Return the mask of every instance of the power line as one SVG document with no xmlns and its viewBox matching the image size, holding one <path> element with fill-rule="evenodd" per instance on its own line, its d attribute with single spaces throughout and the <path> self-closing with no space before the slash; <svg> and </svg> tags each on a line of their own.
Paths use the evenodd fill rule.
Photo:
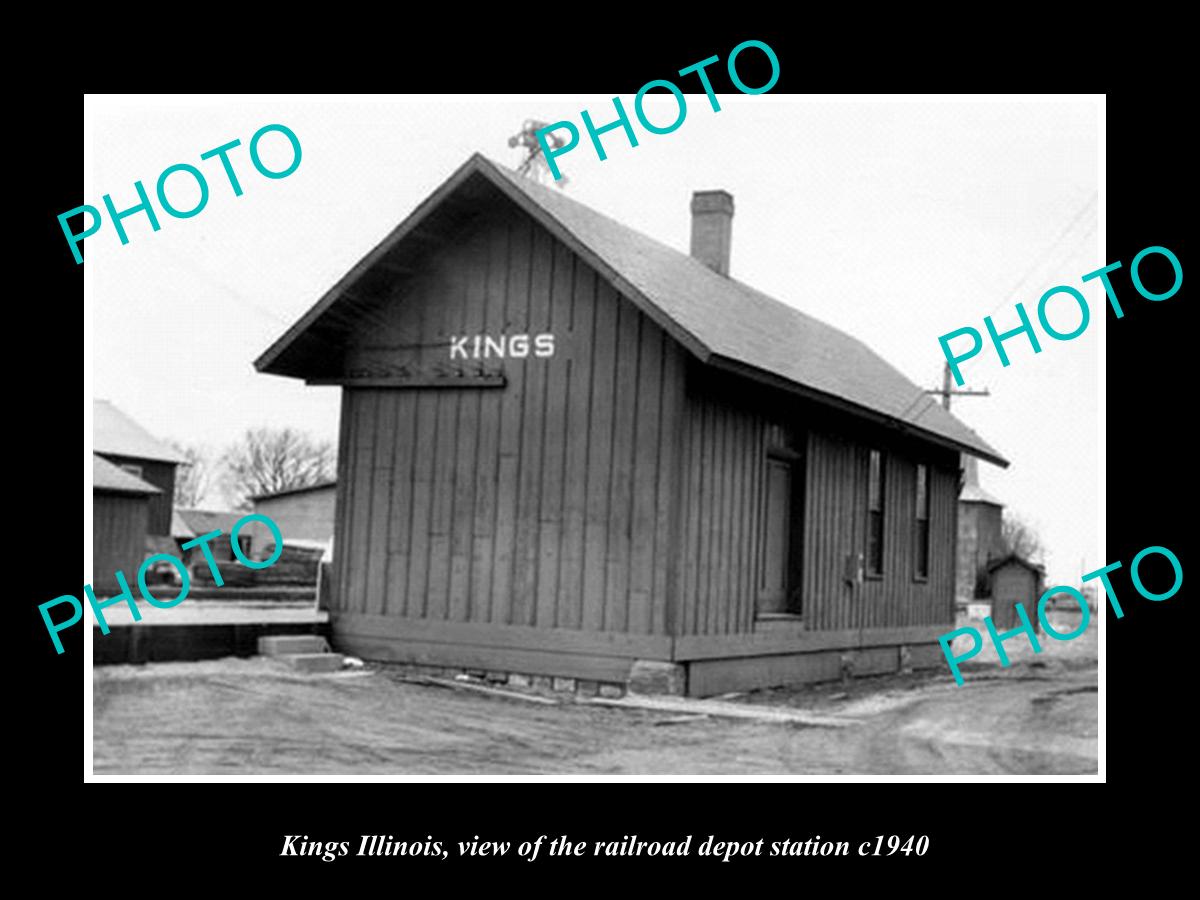
<svg viewBox="0 0 1200 900">
<path fill-rule="evenodd" d="M 1054 240 L 1047 246 L 1043 252 L 1014 286 L 986 315 L 990 315 L 1015 296 L 1017 292 L 1033 274 L 1035 274 L 1070 231 L 1083 217 L 1098 198 L 1098 190 L 1096 190 Z"/>
<path fill-rule="evenodd" d="M 987 314 L 988 317 L 1006 303 L 1012 301 L 1018 291 L 1041 267 L 1098 199 L 1098 190 L 1095 190 L 1075 215 L 1044 250 L 1013 287 Z M 921 394 L 936 394 L 942 396 L 942 405 L 949 412 L 951 405 L 951 398 L 955 396 L 991 396 L 988 388 L 979 391 L 954 389 L 951 385 L 951 372 L 949 362 L 944 364 L 942 388 L 924 389 Z M 1079 237 L 1068 246 L 1071 253 L 1094 233 L 1096 225 L 1092 224 Z M 925 407 L 921 415 L 928 411 L 929 407 Z"/>
</svg>

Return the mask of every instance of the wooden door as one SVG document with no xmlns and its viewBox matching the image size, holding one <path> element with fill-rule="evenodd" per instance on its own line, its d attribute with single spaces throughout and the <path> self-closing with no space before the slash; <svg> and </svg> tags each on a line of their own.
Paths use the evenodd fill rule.
<svg viewBox="0 0 1200 900">
<path fill-rule="evenodd" d="M 793 494 L 793 469 L 791 461 L 768 456 L 763 489 L 762 508 L 761 559 L 758 589 L 757 608 L 759 613 L 789 613 L 789 597 L 791 585 L 792 506 Z"/>
</svg>

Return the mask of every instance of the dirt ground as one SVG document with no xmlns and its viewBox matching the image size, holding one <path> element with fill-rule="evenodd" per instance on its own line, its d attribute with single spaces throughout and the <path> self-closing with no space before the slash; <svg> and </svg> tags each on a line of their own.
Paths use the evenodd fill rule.
<svg viewBox="0 0 1200 900">
<path fill-rule="evenodd" d="M 405 775 L 607 774 L 692 775 L 846 774 L 1085 774 L 1097 772 L 1097 678 L 1094 623 L 1087 635 L 1070 642 L 1045 642 L 1042 654 L 1014 653 L 1014 665 L 968 664 L 966 685 L 957 688 L 947 670 L 859 679 L 845 684 L 754 692 L 725 698 L 737 704 L 810 711 L 833 721 L 835 727 L 600 706 L 568 696 L 545 694 L 561 702 L 545 705 L 406 681 L 395 667 L 374 666 L 325 675 L 299 675 L 278 662 L 264 658 L 96 667 L 94 685 L 94 765 L 96 774 L 257 775 L 290 774 Z"/>
</svg>

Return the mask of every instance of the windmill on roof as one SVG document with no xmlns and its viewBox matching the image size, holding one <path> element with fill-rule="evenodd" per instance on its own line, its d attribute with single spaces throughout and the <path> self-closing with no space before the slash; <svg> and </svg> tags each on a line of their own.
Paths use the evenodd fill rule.
<svg viewBox="0 0 1200 900">
<path fill-rule="evenodd" d="M 523 124 L 520 132 L 508 139 L 508 147 L 524 147 L 526 151 L 525 157 L 516 169 L 518 173 L 538 183 L 542 182 L 544 175 L 548 175 L 550 170 L 544 156 L 541 144 L 537 137 L 537 131 L 548 127 L 548 123 L 527 118 Z M 558 149 L 564 145 L 564 140 L 553 132 L 546 135 L 547 142 L 552 149 Z M 567 176 L 562 176 L 553 183 L 560 188 L 564 188 L 568 182 Z"/>
</svg>

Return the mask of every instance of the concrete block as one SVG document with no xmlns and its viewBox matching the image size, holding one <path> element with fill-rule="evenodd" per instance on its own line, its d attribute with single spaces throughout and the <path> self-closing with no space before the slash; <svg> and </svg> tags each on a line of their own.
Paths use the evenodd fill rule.
<svg viewBox="0 0 1200 900">
<path fill-rule="evenodd" d="M 660 694 L 683 695 L 686 691 L 686 668 L 680 664 L 654 660 L 635 660 L 631 667 L 628 684 L 628 692 L 639 694 Z"/>
<path fill-rule="evenodd" d="M 576 684 L 576 692 L 578 696 L 585 697 L 594 697 L 598 695 L 599 683 L 594 681 L 586 680 L 578 680 Z"/>
<path fill-rule="evenodd" d="M 505 672 L 493 671 L 488 671 L 485 676 L 486 681 L 490 683 L 503 684 L 508 683 L 509 679 L 509 674 Z"/>
<path fill-rule="evenodd" d="M 856 669 L 856 657 L 854 653 L 848 651 L 840 654 L 840 671 L 842 683 L 846 684 L 854 677 Z"/>
<path fill-rule="evenodd" d="M 259 655 L 278 656 L 286 654 L 311 654 L 328 652 L 329 648 L 325 638 L 319 635 L 269 635 L 259 637 L 257 643 Z"/>
<path fill-rule="evenodd" d="M 909 650 L 910 663 L 915 670 L 934 669 L 948 666 L 940 644 L 932 644 L 910 645 Z"/>
<path fill-rule="evenodd" d="M 552 689 L 553 685 L 553 680 L 548 676 L 533 676 L 533 687 L 541 689 Z"/>
<path fill-rule="evenodd" d="M 911 649 L 909 645 L 901 645 L 899 649 L 899 667 L 898 671 L 902 674 L 911 674 L 913 670 L 912 657 Z"/>
<path fill-rule="evenodd" d="M 623 686 L 617 684 L 607 683 L 600 683 L 598 693 L 600 697 L 611 698 L 620 698 L 624 696 L 625 690 Z"/>
<path fill-rule="evenodd" d="M 297 671 L 308 673 L 319 673 L 339 671 L 342 666 L 342 655 L 334 653 L 298 653 L 281 655 L 276 657 Z"/>
<path fill-rule="evenodd" d="M 554 691 L 559 691 L 574 692 L 576 685 L 576 679 L 557 676 L 553 678 L 552 687 Z"/>
<path fill-rule="evenodd" d="M 517 673 L 510 673 L 508 679 L 508 685 L 514 687 L 530 687 L 533 680 L 531 676 Z"/>
</svg>

